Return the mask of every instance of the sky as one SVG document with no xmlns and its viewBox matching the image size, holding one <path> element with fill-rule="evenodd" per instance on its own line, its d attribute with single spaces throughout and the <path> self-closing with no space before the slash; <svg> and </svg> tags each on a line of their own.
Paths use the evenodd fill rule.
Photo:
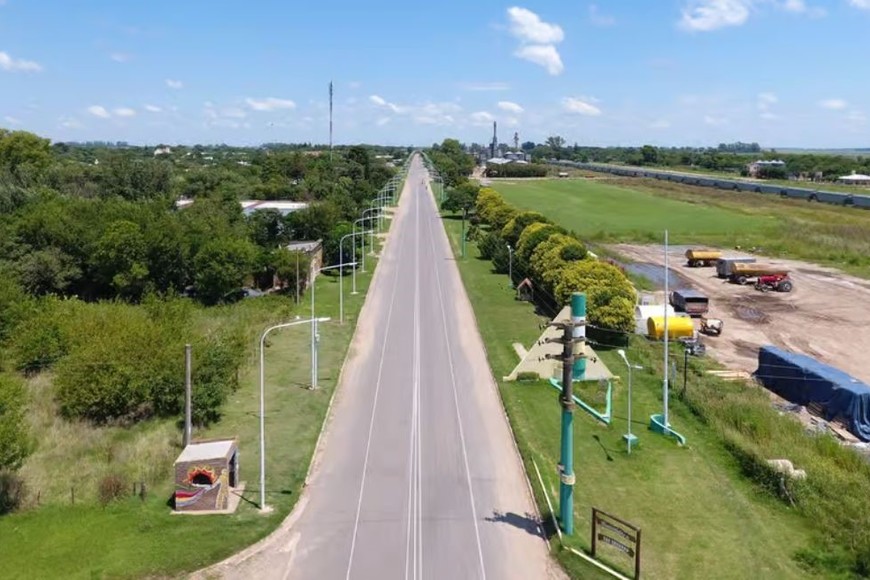
<svg viewBox="0 0 870 580">
<path fill-rule="evenodd" d="M 870 77 L 866 63 L 870 50 L 870 0 L 622 0 L 618 1 L 524 0 L 517 4 L 485 0 L 441 0 L 425 3 L 404 0 L 230 1 L 0 0 L 0 127 L 29 130 L 58 141 L 109 140 L 139 144 L 305 142 L 328 142 L 328 85 L 334 83 L 334 139 L 337 144 L 429 145 L 451 136 L 466 142 L 489 143 L 496 120 L 500 142 L 541 141 L 554 134 L 581 145 L 705 146 L 740 140 L 771 147 L 843 148 L 870 147 Z"/>
</svg>

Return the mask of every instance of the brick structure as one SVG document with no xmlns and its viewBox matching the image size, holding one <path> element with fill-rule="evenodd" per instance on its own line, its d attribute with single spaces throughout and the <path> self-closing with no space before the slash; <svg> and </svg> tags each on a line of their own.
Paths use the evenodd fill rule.
<svg viewBox="0 0 870 580">
<path fill-rule="evenodd" d="M 182 512 L 224 510 L 228 508 L 230 491 L 238 485 L 239 464 L 238 459 L 238 442 L 233 440 L 214 440 L 194 442 L 186 447 L 175 462 L 175 510 Z"/>
</svg>

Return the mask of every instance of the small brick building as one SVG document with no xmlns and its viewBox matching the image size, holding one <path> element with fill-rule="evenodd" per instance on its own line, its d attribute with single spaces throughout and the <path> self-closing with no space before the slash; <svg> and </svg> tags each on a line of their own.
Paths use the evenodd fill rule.
<svg viewBox="0 0 870 580">
<path fill-rule="evenodd" d="M 175 462 L 175 510 L 182 512 L 224 510 L 228 508 L 230 491 L 238 485 L 239 464 L 238 459 L 238 444 L 236 439 L 193 442 L 187 445 Z"/>
</svg>

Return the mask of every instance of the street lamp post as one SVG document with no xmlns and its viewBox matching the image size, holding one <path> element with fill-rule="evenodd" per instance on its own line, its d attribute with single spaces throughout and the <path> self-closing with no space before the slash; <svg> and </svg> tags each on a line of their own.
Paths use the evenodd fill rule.
<svg viewBox="0 0 870 580">
<path fill-rule="evenodd" d="M 353 261 L 349 263 L 343 263 L 343 243 L 346 238 L 358 235 L 363 235 L 369 232 L 361 232 L 359 233 L 355 233 L 347 234 L 340 239 L 339 257 L 340 261 L 339 265 L 340 271 L 340 323 L 343 323 L 344 300 L 343 299 L 343 267 L 350 265 L 353 267 L 352 274 L 353 283 L 352 288 L 352 294 L 357 295 L 356 284 L 356 257 L 354 256 Z M 355 245 L 352 245 L 355 250 Z"/>
<path fill-rule="evenodd" d="M 342 264 L 315 269 L 314 276 L 311 283 L 311 319 L 314 321 L 311 330 L 311 362 L 312 366 L 311 375 L 311 384 L 310 389 L 314 391 L 317 387 L 318 377 L 318 350 L 319 336 L 317 326 L 317 319 L 315 317 L 315 303 L 316 275 L 321 272 L 342 267 Z"/>
<path fill-rule="evenodd" d="M 305 324 L 311 324 L 312 328 L 317 321 L 325 322 L 331 320 L 328 318 L 315 319 L 293 321 L 293 322 L 280 324 L 269 327 L 261 334 L 259 347 L 260 395 L 259 426 L 260 430 L 260 510 L 265 513 L 271 510 L 265 505 L 265 372 L 264 368 L 265 359 L 264 350 L 266 337 L 271 332 L 275 330 Z"/>
<path fill-rule="evenodd" d="M 628 369 L 628 385 L 627 424 L 628 429 L 626 434 L 623 437 L 627 444 L 627 453 L 630 454 L 632 446 L 636 444 L 637 438 L 631 431 L 631 423 L 632 385 L 632 370 L 642 370 L 643 367 L 638 365 L 632 365 L 628 360 L 625 351 L 620 348 L 617 352 L 625 363 Z"/>
<path fill-rule="evenodd" d="M 361 262 L 362 266 L 361 271 L 365 273 L 365 240 L 364 235 L 361 239 L 362 253 L 362 258 Z M 358 219 L 353 222 L 353 232 L 356 232 L 356 224 L 362 222 L 367 221 L 371 221 L 373 218 L 373 216 L 369 216 Z M 366 227 L 361 224 L 360 223 L 360 228 Z"/>
</svg>

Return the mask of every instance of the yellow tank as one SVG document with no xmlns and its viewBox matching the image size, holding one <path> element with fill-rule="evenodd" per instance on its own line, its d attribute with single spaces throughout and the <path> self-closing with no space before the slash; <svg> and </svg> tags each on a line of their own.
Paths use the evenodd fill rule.
<svg viewBox="0 0 870 580">
<path fill-rule="evenodd" d="M 702 265 L 707 266 L 712 265 L 718 259 L 722 257 L 722 252 L 717 250 L 701 249 L 688 249 L 685 254 L 685 255 L 690 266 L 698 266 Z"/>
<path fill-rule="evenodd" d="M 678 316 L 672 317 L 668 316 L 668 335 L 670 339 L 687 338 L 691 338 L 695 332 L 694 324 L 691 318 L 686 316 Z M 664 335 L 664 316 L 654 316 L 647 319 L 647 333 L 650 338 L 657 340 L 663 339 Z"/>
</svg>

